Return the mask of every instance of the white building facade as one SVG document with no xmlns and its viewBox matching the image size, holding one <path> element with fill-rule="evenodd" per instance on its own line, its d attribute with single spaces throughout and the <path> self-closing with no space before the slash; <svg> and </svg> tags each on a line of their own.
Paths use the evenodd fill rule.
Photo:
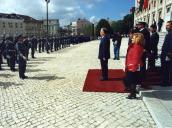
<svg viewBox="0 0 172 128">
<path fill-rule="evenodd" d="M 14 37 L 16 36 L 24 33 L 24 20 L 20 18 L 9 16 L 11 15 L 0 14 L 0 36 L 3 37 L 11 36 Z"/>
<path fill-rule="evenodd" d="M 86 27 L 87 27 L 91 25 L 92 25 L 92 23 L 86 19 L 79 19 L 75 22 L 72 22 L 72 26 L 71 24 L 72 28 L 72 35 L 85 35 L 86 33 L 85 31 Z"/>
<path fill-rule="evenodd" d="M 155 21 L 157 25 L 160 17 L 162 20 L 163 18 L 164 22 L 162 28 L 162 32 L 163 32 L 167 31 L 165 29 L 165 23 L 170 20 L 172 20 L 172 0 L 148 0 L 148 5 L 147 9 L 143 9 L 142 11 L 139 11 L 139 5 L 138 0 L 135 0 L 135 5 L 136 9 L 135 14 L 135 20 L 134 18 L 135 24 L 140 21 L 143 21 L 148 23 L 148 26 L 152 25 Z"/>
<path fill-rule="evenodd" d="M 60 24 L 58 19 L 49 19 L 48 22 L 48 28 L 49 34 L 50 36 L 59 35 Z M 43 24 L 44 32 L 48 31 L 47 30 L 47 20 L 43 20 Z"/>
</svg>

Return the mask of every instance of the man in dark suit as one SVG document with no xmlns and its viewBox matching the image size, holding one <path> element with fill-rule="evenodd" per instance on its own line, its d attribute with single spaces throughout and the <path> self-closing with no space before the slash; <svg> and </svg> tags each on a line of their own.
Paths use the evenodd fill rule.
<svg viewBox="0 0 172 128">
<path fill-rule="evenodd" d="M 155 25 L 151 25 L 150 28 L 151 35 L 150 40 L 150 52 L 151 52 L 149 57 L 148 60 L 148 66 L 150 69 L 154 69 L 155 67 L 155 61 L 157 58 L 158 52 L 158 48 L 157 48 L 159 40 L 159 34 L 157 32 L 157 26 Z"/>
<path fill-rule="evenodd" d="M 139 22 L 137 25 L 138 28 L 141 34 L 142 33 L 144 36 L 145 41 L 144 44 L 144 51 L 142 59 L 143 63 L 143 67 L 141 68 L 142 76 L 141 75 L 142 79 L 145 79 L 146 75 L 146 58 L 148 58 L 148 56 L 150 53 L 150 33 L 146 26 L 147 24 L 144 22 Z"/>
<path fill-rule="evenodd" d="M 166 36 L 165 35 L 165 39 L 162 47 L 161 57 L 161 61 L 162 73 L 161 72 L 162 76 L 162 84 L 160 85 L 164 86 L 168 86 L 171 85 L 172 87 L 172 21 L 168 21 L 166 25 L 166 29 L 168 32 Z"/>
<path fill-rule="evenodd" d="M 101 40 L 100 42 L 99 49 L 99 53 L 98 58 L 100 59 L 102 74 L 102 78 L 99 80 L 103 81 L 108 80 L 108 60 L 110 57 L 110 39 L 107 34 L 108 32 L 106 28 L 102 28 L 100 31 Z"/>
</svg>

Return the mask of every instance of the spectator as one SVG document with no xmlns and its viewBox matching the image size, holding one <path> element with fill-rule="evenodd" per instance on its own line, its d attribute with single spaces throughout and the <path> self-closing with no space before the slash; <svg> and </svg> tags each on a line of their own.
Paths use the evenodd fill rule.
<svg viewBox="0 0 172 128">
<path fill-rule="evenodd" d="M 155 60 L 157 59 L 158 53 L 158 48 L 157 48 L 159 40 L 159 34 L 157 32 L 157 26 L 155 25 L 151 25 L 150 28 L 151 35 L 150 38 L 150 56 L 148 58 L 148 68 L 153 69 L 155 69 Z"/>
<path fill-rule="evenodd" d="M 139 77 L 141 67 L 143 66 L 142 57 L 144 49 L 143 46 L 144 38 L 143 34 L 139 33 L 134 33 L 133 35 L 132 42 L 129 46 L 127 52 L 126 59 L 126 63 L 125 67 L 126 71 L 126 75 L 124 79 L 124 83 L 126 87 L 127 88 L 125 89 L 130 91 L 130 93 L 127 98 L 130 99 L 135 99 L 136 97 L 136 86 L 140 78 Z"/>
<path fill-rule="evenodd" d="M 120 58 L 120 49 L 122 37 L 119 32 L 117 33 L 115 33 L 112 40 L 113 41 L 114 51 L 114 60 L 119 60 Z"/>
<path fill-rule="evenodd" d="M 162 73 L 161 72 L 162 76 L 162 84 L 160 85 L 165 86 L 167 86 L 172 85 L 172 21 L 168 21 L 166 25 L 166 29 L 168 32 L 166 36 L 165 35 L 165 39 L 162 47 L 161 57 L 161 61 Z"/>
</svg>

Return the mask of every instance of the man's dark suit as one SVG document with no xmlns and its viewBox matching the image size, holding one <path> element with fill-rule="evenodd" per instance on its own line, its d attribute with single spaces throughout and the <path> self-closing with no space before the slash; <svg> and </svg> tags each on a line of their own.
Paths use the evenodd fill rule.
<svg viewBox="0 0 172 128">
<path fill-rule="evenodd" d="M 154 68 L 155 66 L 155 59 L 157 58 L 158 50 L 157 45 L 158 47 L 159 38 L 159 34 L 156 32 L 152 33 L 152 34 L 150 38 L 150 49 L 151 53 L 148 60 L 148 64 L 150 68 Z"/>
<path fill-rule="evenodd" d="M 110 40 L 108 36 L 103 36 L 105 37 L 102 37 L 100 42 L 99 49 L 99 53 L 98 58 L 100 59 L 102 74 L 102 78 L 103 80 L 107 80 L 108 78 L 108 60 L 110 57 Z"/>
<path fill-rule="evenodd" d="M 161 59 L 162 75 L 162 80 L 164 85 L 169 84 L 170 80 L 172 83 L 172 75 L 171 77 L 172 73 L 172 31 L 168 32 L 168 33 L 165 38 L 163 46 L 162 45 Z"/>
<path fill-rule="evenodd" d="M 146 76 L 146 59 L 148 56 L 146 55 L 150 54 L 150 33 L 147 28 L 143 28 L 145 29 L 140 30 L 140 34 L 141 32 L 144 36 L 145 41 L 144 44 L 145 53 L 144 51 L 142 59 L 143 63 L 143 67 L 141 68 L 142 76 L 141 76 L 143 80 Z"/>
</svg>

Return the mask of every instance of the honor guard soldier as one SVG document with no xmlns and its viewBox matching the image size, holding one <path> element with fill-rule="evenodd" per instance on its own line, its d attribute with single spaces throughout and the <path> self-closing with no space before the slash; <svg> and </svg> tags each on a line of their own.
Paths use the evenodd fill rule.
<svg viewBox="0 0 172 128">
<path fill-rule="evenodd" d="M 4 45 L 3 47 L 4 43 L 3 45 L 3 40 L 4 39 L 0 40 L 0 70 L 2 70 L 1 64 L 3 63 L 2 55 L 3 53 Z"/>
<path fill-rule="evenodd" d="M 23 41 L 25 45 L 26 49 L 26 57 L 28 61 L 28 58 L 30 46 L 29 40 L 31 40 L 27 37 L 25 37 Z"/>
<path fill-rule="evenodd" d="M 10 67 L 11 71 L 15 71 L 15 67 L 16 53 L 15 43 L 13 42 L 13 38 L 12 37 L 8 37 L 6 40 L 6 55 L 8 64 Z"/>
<path fill-rule="evenodd" d="M 47 38 L 45 39 L 46 45 L 46 49 L 47 53 L 49 53 L 50 47 L 49 38 Z"/>
<path fill-rule="evenodd" d="M 37 40 L 35 36 L 32 36 L 31 43 L 31 57 L 34 58 L 35 58 L 34 53 L 35 55 L 35 50 L 37 47 Z"/>
<path fill-rule="evenodd" d="M 46 51 L 45 50 L 45 48 L 46 40 L 44 36 L 42 39 L 42 52 Z"/>
<path fill-rule="evenodd" d="M 25 77 L 26 68 L 26 64 L 27 60 L 26 55 L 26 45 L 24 44 L 22 35 L 20 35 L 19 37 L 18 35 L 18 40 L 16 46 L 18 55 L 19 69 L 19 77 L 22 79 L 26 79 L 27 77 L 26 75 Z"/>
<path fill-rule="evenodd" d="M 38 38 L 38 45 L 39 53 L 41 53 L 42 42 L 42 38 Z"/>
</svg>

